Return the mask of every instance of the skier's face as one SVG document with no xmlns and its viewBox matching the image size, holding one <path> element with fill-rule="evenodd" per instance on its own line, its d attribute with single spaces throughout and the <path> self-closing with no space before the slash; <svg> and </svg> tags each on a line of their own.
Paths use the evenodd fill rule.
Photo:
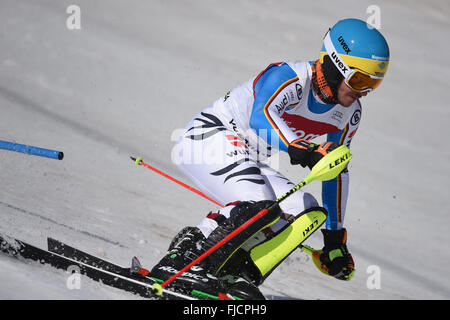
<svg viewBox="0 0 450 320">
<path fill-rule="evenodd" d="M 347 107 L 351 105 L 355 100 L 367 95 L 368 92 L 359 92 L 352 89 L 344 82 L 346 81 L 341 81 L 341 82 L 338 88 L 338 101 L 342 106 Z"/>
</svg>

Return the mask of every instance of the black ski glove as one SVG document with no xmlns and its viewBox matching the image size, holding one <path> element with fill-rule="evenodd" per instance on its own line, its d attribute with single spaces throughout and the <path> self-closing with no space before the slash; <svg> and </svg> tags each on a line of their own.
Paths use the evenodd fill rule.
<svg viewBox="0 0 450 320">
<path fill-rule="evenodd" d="M 333 142 L 325 142 L 319 145 L 304 139 L 298 139 L 291 142 L 288 148 L 288 153 L 290 157 L 291 164 L 294 165 L 299 164 L 303 167 L 308 166 L 311 170 L 317 162 L 324 156 L 328 153 L 340 146 Z"/>
<path fill-rule="evenodd" d="M 333 230 L 321 229 L 324 237 L 324 246 L 322 250 L 323 251 L 320 256 L 320 260 L 322 264 L 321 268 L 328 274 L 340 280 L 350 280 L 355 272 L 354 263 L 352 256 L 349 252 L 346 245 L 347 237 L 347 232 L 345 228 L 338 230 Z"/>
</svg>

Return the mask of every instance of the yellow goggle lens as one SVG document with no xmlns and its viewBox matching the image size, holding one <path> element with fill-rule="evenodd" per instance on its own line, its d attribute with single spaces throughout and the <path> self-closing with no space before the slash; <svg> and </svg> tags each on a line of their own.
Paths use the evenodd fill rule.
<svg viewBox="0 0 450 320">
<path fill-rule="evenodd" d="M 374 90 L 374 89 L 378 87 L 383 79 L 381 78 L 375 78 L 358 70 L 355 70 L 355 71 L 346 82 L 350 88 L 351 88 L 357 91 L 362 91 L 370 89 Z"/>
</svg>

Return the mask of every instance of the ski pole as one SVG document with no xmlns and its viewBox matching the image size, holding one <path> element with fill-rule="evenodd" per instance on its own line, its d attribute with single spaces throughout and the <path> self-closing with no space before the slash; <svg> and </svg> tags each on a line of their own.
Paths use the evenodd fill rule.
<svg viewBox="0 0 450 320">
<path fill-rule="evenodd" d="M 175 182 L 180 185 L 197 194 L 203 197 L 217 205 L 221 207 L 225 206 L 221 204 L 207 196 L 205 194 L 198 190 L 178 180 L 163 172 L 144 162 L 142 157 L 134 158 L 135 157 L 130 157 L 135 163 L 137 166 L 141 165 L 169 179 L 170 180 Z"/>
<path fill-rule="evenodd" d="M 265 215 L 271 209 L 297 191 L 314 180 L 324 181 L 333 179 L 344 169 L 352 157 L 349 149 L 344 144 L 329 153 L 325 156 L 314 166 L 309 174 L 298 184 L 279 198 L 270 206 L 262 210 L 228 235 L 212 247 L 206 251 L 174 275 L 161 284 L 155 283 L 152 288 L 156 295 L 162 295 L 163 291 L 163 288 L 169 284 L 185 272 L 211 254 L 221 246 L 230 240 L 257 220 Z"/>
<path fill-rule="evenodd" d="M 49 149 L 40 148 L 38 147 L 21 144 L 0 140 L 0 149 L 1 149 L 18 152 L 32 155 L 62 160 L 64 155 L 63 152 Z"/>
<path fill-rule="evenodd" d="M 321 260 L 320 259 L 320 255 L 322 254 L 322 250 L 317 250 L 307 245 L 299 245 L 300 249 L 304 252 L 310 256 L 314 264 L 319 271 L 328 276 L 332 276 L 327 271 L 323 269 Z M 352 270 L 348 275 L 345 275 L 345 280 L 350 280 L 353 276 L 356 270 Z"/>
</svg>

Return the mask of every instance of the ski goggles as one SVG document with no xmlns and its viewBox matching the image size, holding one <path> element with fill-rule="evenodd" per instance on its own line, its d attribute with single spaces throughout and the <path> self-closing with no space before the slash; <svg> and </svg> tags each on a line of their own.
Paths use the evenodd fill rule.
<svg viewBox="0 0 450 320">
<path fill-rule="evenodd" d="M 383 79 L 383 76 L 375 76 L 364 71 L 356 68 L 352 68 L 347 65 L 345 61 L 341 58 L 334 46 L 331 40 L 330 31 L 328 31 L 324 39 L 324 45 L 326 52 L 329 56 L 333 63 L 343 76 L 346 84 L 352 89 L 359 92 L 369 92 L 373 90 L 378 87 Z"/>
</svg>

